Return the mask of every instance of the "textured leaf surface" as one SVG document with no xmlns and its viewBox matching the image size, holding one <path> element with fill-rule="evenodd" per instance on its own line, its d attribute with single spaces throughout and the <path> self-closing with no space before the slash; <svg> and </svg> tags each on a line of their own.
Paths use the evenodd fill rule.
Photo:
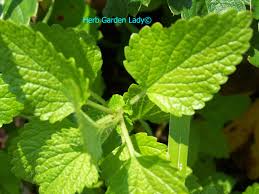
<svg viewBox="0 0 259 194">
<path fill-rule="evenodd" d="M 10 19 L 17 23 L 25 24 L 29 24 L 31 17 L 34 16 L 36 17 L 36 15 L 38 7 L 38 1 L 34 0 L 28 0 L 24 1 L 24 0 L 21 1 L 5 0 L 4 9 L 4 19 Z"/>
<path fill-rule="evenodd" d="M 108 106 L 108 107 L 114 111 L 118 111 L 122 109 L 124 109 L 122 108 L 126 105 L 125 104 L 123 97 L 120 95 L 116 94 L 112 96 L 109 101 Z"/>
<path fill-rule="evenodd" d="M 137 82 L 148 96 L 150 100 L 158 106 L 165 112 L 171 113 L 177 116 L 194 114 L 194 110 L 203 108 L 206 102 L 212 98 L 212 94 L 216 93 L 220 89 L 220 85 L 227 81 L 227 76 L 235 71 L 235 67 L 242 59 L 242 55 L 249 47 L 249 42 L 252 33 L 249 27 L 251 20 L 251 15 L 246 12 L 237 12 L 232 10 L 221 15 L 211 14 L 203 18 L 196 17 L 189 20 L 179 20 L 171 28 L 163 28 L 158 22 L 151 27 L 145 27 L 137 34 L 132 35 L 128 46 L 125 50 L 126 60 L 123 62 L 127 70 Z"/>
<path fill-rule="evenodd" d="M 209 12 L 219 12 L 224 11 L 231 8 L 236 10 L 239 11 L 246 10 L 245 4 L 244 1 L 240 0 L 206 0 L 206 4 Z"/>
<path fill-rule="evenodd" d="M 74 125 L 66 120 L 62 121 L 63 122 L 58 122 L 52 125 L 45 121 L 41 121 L 37 119 L 33 119 L 27 124 L 25 126 L 20 132 L 18 137 L 12 141 L 9 151 L 12 155 L 13 172 L 14 172 L 16 176 L 22 179 L 30 182 L 34 182 L 36 162 L 42 149 L 42 148 L 51 137 L 54 133 L 59 131 L 63 128 L 68 128 Z"/>
<path fill-rule="evenodd" d="M 96 166 L 92 162 L 89 154 L 84 151 L 82 138 L 80 130 L 76 128 L 64 128 L 59 132 L 55 133 L 47 143 L 42 149 L 40 153 L 40 157 L 37 161 L 36 174 L 35 178 L 36 182 L 40 185 L 40 193 L 45 194 L 61 194 L 59 193 L 68 194 L 73 194 L 77 192 L 82 192 L 85 187 L 90 187 L 98 181 L 98 170 Z"/>
<path fill-rule="evenodd" d="M 101 67 L 102 63 L 102 59 L 100 49 L 96 45 L 95 40 L 84 31 L 76 31 L 70 28 L 64 29 L 58 25 L 52 25 L 51 27 L 45 24 L 41 23 L 33 27 L 42 33 L 46 39 L 52 43 L 57 51 L 63 53 L 66 58 L 70 58 L 70 57 L 74 58 L 77 66 L 83 69 L 86 76 L 92 82 L 96 79 L 97 74 Z"/>
<path fill-rule="evenodd" d="M 157 140 L 155 137 L 151 136 L 149 136 L 145 133 L 138 133 L 136 134 L 131 136 L 131 139 L 134 147 L 137 152 L 144 156 L 153 156 L 155 155 L 162 158 L 167 159 L 167 146 L 164 144 L 157 142 Z M 120 160 L 125 160 L 129 159 L 129 155 L 128 150 L 125 146 L 121 153 Z"/>
<path fill-rule="evenodd" d="M 161 159 L 157 157 L 153 157 L 143 156 L 145 157 L 132 158 L 125 163 L 114 175 L 109 182 L 107 194 L 119 194 L 123 193 L 128 194 L 148 194 L 152 193 L 171 194 L 188 194 L 187 190 L 184 185 L 182 177 L 177 174 L 177 170 L 170 166 L 170 162 Z"/>
<path fill-rule="evenodd" d="M 133 121 L 136 120 L 142 119 L 144 120 L 148 120 L 155 123 L 159 123 L 170 120 L 169 119 L 169 114 L 162 112 L 158 106 L 157 106 L 152 102 L 151 102 L 147 96 L 142 96 L 132 107 L 132 112 L 133 110 L 132 117 Z M 142 92 L 141 88 L 135 84 L 134 84 L 129 87 L 128 92 L 124 94 L 124 98 L 128 105 L 130 106 L 130 100 Z"/>
<path fill-rule="evenodd" d="M 87 91 L 88 84 L 83 76 L 81 71 L 77 70 L 75 66 L 75 61 L 72 59 L 67 60 L 62 54 L 58 53 L 50 43 L 39 33 L 35 32 L 24 26 L 19 26 L 13 23 L 4 21 L 0 21 L 0 55 L 4 57 L 0 57 L 0 69 L 3 73 L 3 80 L 10 85 L 10 91 L 17 95 L 19 101 L 24 102 L 29 107 L 35 109 L 34 114 L 44 120 L 50 119 L 51 123 L 62 119 L 74 111 L 74 105 L 75 101 L 80 107 L 85 102 L 88 96 Z"/>
<path fill-rule="evenodd" d="M 136 134 L 131 136 L 131 139 L 134 147 L 137 152 L 144 156 L 157 156 L 164 159 L 167 159 L 167 146 L 163 144 L 159 143 L 158 143 L 156 138 L 152 136 L 147 136 L 147 134 L 145 133 L 138 133 Z M 104 176 L 105 176 L 107 180 L 116 172 L 123 163 L 130 159 L 130 156 L 127 147 L 124 146 L 126 145 L 122 145 L 114 150 L 113 152 L 108 155 L 102 163 L 102 172 Z"/>
<path fill-rule="evenodd" d="M 9 158 L 8 154 L 3 151 L 0 151 L 0 189 L 0 194 L 20 194 L 19 187 L 20 182 L 11 172 L 10 158 Z"/>
<path fill-rule="evenodd" d="M 9 91 L 9 87 L 8 84 L 4 83 L 3 79 L 2 81 L 2 76 L 0 73 L 0 113 L 1 111 L 0 120 L 0 127 L 4 124 L 12 122 L 14 116 L 15 116 L 23 109 L 23 105 L 16 100 L 16 96 Z"/>
<path fill-rule="evenodd" d="M 245 194 L 255 194 L 259 193 L 259 184 L 257 183 L 253 184 L 253 185 L 248 187 L 245 191 L 245 192 L 242 193 Z"/>
</svg>

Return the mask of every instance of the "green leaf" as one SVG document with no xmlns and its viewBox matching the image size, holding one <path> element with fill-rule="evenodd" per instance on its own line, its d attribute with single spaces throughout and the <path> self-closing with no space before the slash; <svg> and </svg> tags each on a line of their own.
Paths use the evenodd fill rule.
<svg viewBox="0 0 259 194">
<path fill-rule="evenodd" d="M 51 24 L 59 24 L 63 26 L 64 27 L 74 27 L 80 24 L 84 15 L 85 7 L 86 9 L 86 4 L 84 0 L 66 0 L 65 4 L 63 0 L 55 0 L 55 2 L 51 16 L 48 23 Z"/>
<path fill-rule="evenodd" d="M 197 177 L 192 174 L 186 178 L 186 184 L 191 194 L 230 194 L 235 182 L 233 178 L 222 173 L 216 173 L 212 175 L 205 177 L 205 182 L 203 182 L 201 186 L 199 183 L 199 179 L 198 181 Z"/>
<path fill-rule="evenodd" d="M 99 95 L 99 96 L 103 96 L 104 92 L 104 91 L 106 88 L 106 86 L 104 80 L 102 76 L 102 71 L 100 70 L 97 74 L 97 76 L 93 84 L 91 85 L 94 87 L 91 87 L 92 91 Z"/>
<path fill-rule="evenodd" d="M 147 96 L 142 96 L 135 104 L 131 105 L 130 104 L 130 100 L 137 96 L 138 95 L 142 92 L 141 88 L 137 85 L 135 84 L 133 84 L 129 87 L 128 92 L 124 93 L 123 97 L 128 106 L 132 108 L 133 113 L 132 114 L 132 119 L 133 121 L 142 119 L 144 120 L 148 120 L 154 123 L 157 123 L 168 122 L 169 118 L 169 114 L 162 112 L 159 107 L 149 100 Z"/>
<path fill-rule="evenodd" d="M 198 178 L 195 175 L 191 174 L 190 175 L 189 174 L 185 180 L 186 187 L 188 188 L 190 194 L 200 194 L 203 188 L 202 187 L 199 182 Z"/>
<path fill-rule="evenodd" d="M 155 0 L 151 0 L 149 1 L 149 0 L 145 2 L 150 2 L 148 5 L 144 6 L 142 6 L 139 12 L 152 12 L 160 8 L 165 2 L 165 0 L 158 0 L 160 1 Z"/>
<path fill-rule="evenodd" d="M 4 19 L 9 19 L 17 23 L 25 24 L 29 24 L 30 22 L 31 17 L 36 17 L 37 12 L 38 8 L 38 1 L 34 0 L 5 0 L 3 11 L 4 11 Z"/>
<path fill-rule="evenodd" d="M 199 157 L 199 160 L 194 163 L 196 164 L 192 166 L 193 174 L 198 177 L 201 182 L 203 182 L 207 180 L 210 176 L 216 173 L 216 164 L 214 158 L 210 156 L 201 154 Z M 202 169 L 204 170 L 199 170 Z"/>
<path fill-rule="evenodd" d="M 257 194 L 259 191 L 259 184 L 258 183 L 254 183 L 253 185 L 248 187 L 245 191 L 245 192 L 242 193 L 244 194 Z"/>
<path fill-rule="evenodd" d="M 251 104 L 251 100 L 249 96 L 243 95 L 235 95 L 227 96 L 215 95 L 213 99 L 214 100 L 209 101 L 205 108 L 198 112 L 202 115 L 202 117 L 208 121 L 216 123 L 216 122 L 223 126 L 226 122 L 233 120 L 240 116 L 248 109 Z M 227 109 L 225 108 L 228 107 Z"/>
<path fill-rule="evenodd" d="M 105 7 L 103 10 L 103 15 L 110 17 L 114 16 L 115 17 L 125 17 L 129 14 L 132 15 L 136 15 L 139 10 L 140 10 L 141 6 L 141 5 L 148 6 L 151 0 L 107 0 L 107 2 Z"/>
<path fill-rule="evenodd" d="M 0 0 L 0 19 L 2 19 L 3 15 L 3 7 L 4 1 L 2 0 Z"/>
<path fill-rule="evenodd" d="M 77 67 L 82 68 L 87 78 L 89 79 L 92 84 L 97 76 L 97 75 L 101 68 L 102 62 L 102 58 L 100 50 L 96 45 L 96 43 L 94 39 L 84 31 L 76 31 L 71 28 L 64 29 L 59 25 L 52 25 L 51 27 L 42 23 L 40 23 L 36 25 L 35 24 L 34 29 L 41 32 L 47 40 L 51 42 L 57 51 L 62 53 L 67 58 L 74 58 L 76 63 Z"/>
<path fill-rule="evenodd" d="M 253 66 L 254 64 L 254 66 L 259 68 L 259 44 L 258 46 L 259 38 L 259 26 L 258 21 L 256 21 L 254 20 L 252 25 L 254 32 L 251 42 L 251 47 L 248 53 L 249 57 L 248 55 L 248 60 Z"/>
<path fill-rule="evenodd" d="M 244 0 L 242 1 L 246 4 L 244 5 L 250 5 L 250 2 L 252 1 L 248 0 Z"/>
<path fill-rule="evenodd" d="M 246 10 L 245 3 L 241 0 L 206 0 L 206 4 L 209 12 L 219 12 L 226 11 L 226 10 L 231 8 L 236 10 L 239 11 Z"/>
<path fill-rule="evenodd" d="M 200 142 L 193 142 L 193 144 L 197 144 L 199 145 L 198 149 L 198 153 L 204 153 L 208 154 L 217 158 L 228 158 L 230 153 L 229 154 L 230 151 L 228 143 L 226 138 L 222 130 L 222 125 L 212 121 L 199 121 L 201 122 L 197 121 L 192 123 L 192 129 L 191 129 L 193 134 L 196 133 L 200 136 L 199 137 Z"/>
<path fill-rule="evenodd" d="M 48 193 L 57 194 L 61 193 L 68 194 L 73 194 L 76 192 L 82 192 L 85 187 L 92 187 L 98 180 L 98 170 L 96 166 L 93 162 L 90 156 L 84 149 L 83 141 L 82 139 L 80 130 L 77 128 L 64 128 L 58 132 L 52 135 L 51 139 L 47 141 L 47 145 L 43 146 L 39 155 L 40 157 L 37 161 L 36 173 L 35 180 L 40 186 L 40 193 L 45 194 L 43 193 L 50 194 Z"/>
<path fill-rule="evenodd" d="M 183 178 L 179 176 L 174 168 L 170 166 L 170 162 L 161 159 L 157 157 L 151 156 L 142 156 L 144 157 L 132 158 L 125 163 L 114 175 L 109 182 L 107 194 L 118 194 L 122 193 L 139 194 L 159 193 L 166 194 L 188 194 L 187 190 L 184 185 Z"/>
<path fill-rule="evenodd" d="M 158 143 L 156 138 L 152 136 L 147 136 L 147 134 L 145 133 L 138 133 L 136 134 L 131 136 L 131 140 L 133 144 L 135 150 L 139 153 L 144 156 L 155 156 L 159 157 L 163 159 L 168 159 L 167 152 L 167 146 L 163 144 L 159 143 Z M 108 180 L 119 168 L 122 164 L 124 162 L 130 159 L 130 157 L 129 152 L 126 146 L 124 145 L 121 146 L 116 148 L 113 152 L 108 155 L 102 163 L 101 167 L 103 176 Z"/>
<path fill-rule="evenodd" d="M 185 8 L 182 12 L 181 14 L 182 18 L 188 19 L 193 17 L 196 16 L 204 16 L 208 14 L 207 5 L 206 7 L 205 0 L 193 0 L 192 2 L 192 6 L 189 8 Z"/>
<path fill-rule="evenodd" d="M 251 101 L 248 96 L 237 95 L 229 96 L 224 96 L 216 95 L 214 99 L 208 103 L 204 109 L 198 112 L 202 118 L 202 120 L 193 120 L 191 127 L 190 154 L 193 156 L 195 150 L 192 149 L 196 149 L 196 154 L 200 153 L 204 153 L 217 158 L 225 158 L 229 157 L 230 152 L 229 145 L 225 136 L 222 129 L 226 123 L 235 119 L 245 112 L 249 108 Z M 195 142 L 193 136 L 196 140 Z"/>
<path fill-rule="evenodd" d="M 3 74 L 3 80 L 10 85 L 10 91 L 15 94 L 20 102 L 24 102 L 26 106 L 26 110 L 34 109 L 35 116 L 39 116 L 43 120 L 49 119 L 51 123 L 60 120 L 61 120 L 74 111 L 74 109 L 83 105 L 88 97 L 88 82 L 83 76 L 82 71 L 77 69 L 75 65 L 75 60 L 71 58 L 68 60 L 60 53 L 38 32 L 33 31 L 25 26 L 19 26 L 11 22 L 4 21 L 0 21 L 0 55 L 4 57 L 0 57 L 0 69 Z"/>
<path fill-rule="evenodd" d="M 40 185 L 42 193 L 59 193 L 64 188 L 64 193 L 75 193 L 76 191 L 80 192 L 85 186 L 90 187 L 98 181 L 98 170 L 96 166 L 96 161 L 100 158 L 101 152 L 101 147 L 100 142 L 96 142 L 98 138 L 96 137 L 97 131 L 86 119 L 81 115 L 79 115 L 79 128 L 75 128 L 76 125 L 65 119 L 61 122 L 58 122 L 51 124 L 46 121 L 41 121 L 37 119 L 29 121 L 21 131 L 20 135 L 15 139 L 13 141 L 9 150 L 13 157 L 12 164 L 14 173 L 19 177 L 30 182 L 35 182 Z M 84 140 L 88 140 L 86 144 L 83 144 Z M 64 187 L 63 183 L 64 183 L 68 186 Z M 79 177 L 78 181 L 75 177 Z"/>
<path fill-rule="evenodd" d="M 256 49 L 252 47 L 253 51 L 253 54 L 252 55 L 248 57 L 249 62 L 256 67 L 258 67 L 259 69 L 259 50 Z"/>
<path fill-rule="evenodd" d="M 259 18 L 259 1 L 257 0 L 251 0 L 251 3 L 253 12 L 254 18 L 258 20 Z"/>
<path fill-rule="evenodd" d="M 106 6 L 105 7 L 102 12 L 104 16 L 109 17 L 113 16 L 116 17 L 116 16 L 119 17 L 125 17 L 127 16 L 129 11 L 127 10 L 129 9 L 128 6 L 128 1 L 130 0 L 107 0 Z"/>
<path fill-rule="evenodd" d="M 96 121 L 103 118 L 103 117 L 107 116 L 107 113 L 101 111 L 97 109 L 93 108 L 89 106 L 83 106 L 83 109 L 86 114 L 92 119 L 95 121 Z"/>
<path fill-rule="evenodd" d="M 80 194 L 104 194 L 105 193 L 102 188 L 97 188 L 91 189 L 85 188 L 83 192 Z"/>
<path fill-rule="evenodd" d="M 227 194 L 231 193 L 232 190 L 236 182 L 234 178 L 223 173 L 215 173 L 205 179 L 205 182 L 201 183 L 206 187 L 207 186 L 211 186 L 215 188 L 218 192 L 220 194 Z"/>
<path fill-rule="evenodd" d="M 172 12 L 172 13 L 177 14 L 179 14 L 185 9 L 191 8 L 192 4 L 192 0 L 167 0 L 168 4 L 169 7 Z"/>
<path fill-rule="evenodd" d="M 112 129 L 113 130 L 109 131 L 106 133 L 108 137 L 105 137 L 105 141 L 101 141 L 103 142 L 102 146 L 103 150 L 103 157 L 105 157 L 109 155 L 114 149 L 120 145 L 121 145 L 121 137 L 116 130 Z"/>
<path fill-rule="evenodd" d="M 230 194 L 236 182 L 234 178 L 225 174 L 216 172 L 216 168 L 214 163 L 213 166 L 215 168 L 211 168 L 210 163 L 208 163 L 208 158 L 210 157 L 204 157 L 203 160 L 205 161 L 198 166 L 197 171 L 197 172 L 202 174 L 201 180 L 198 179 L 194 174 L 190 174 L 187 178 L 186 180 L 186 184 L 190 192 L 190 194 Z M 199 169 L 203 169 L 202 171 Z"/>
<path fill-rule="evenodd" d="M 101 158 L 102 154 L 101 142 L 101 138 L 99 134 L 99 130 L 95 122 L 82 111 L 80 111 L 76 113 L 79 125 L 79 128 L 83 136 L 84 150 L 85 151 L 91 155 L 93 161 L 96 162 Z"/>
<path fill-rule="evenodd" d="M 125 103 L 123 97 L 120 95 L 116 94 L 112 96 L 110 100 L 109 99 L 108 107 L 114 111 L 118 111 L 124 107 L 125 105 Z"/>
<path fill-rule="evenodd" d="M 8 154 L 3 151 L 0 151 L 0 189 L 0 193 L 3 194 L 19 194 L 20 192 L 20 182 L 11 172 L 10 158 L 9 158 Z"/>
<path fill-rule="evenodd" d="M 18 115 L 21 110 L 23 109 L 23 105 L 16 100 L 16 96 L 9 91 L 9 88 L 8 84 L 4 83 L 3 79 L 2 81 L 2 76 L 0 73 L 0 113 L 1 111 L 0 120 L 0 127 L 4 124 L 6 124 L 12 122 L 14 116 Z"/>
<path fill-rule="evenodd" d="M 142 155 L 145 156 L 155 156 L 153 155 L 160 157 L 164 159 L 168 159 L 167 154 L 167 146 L 164 144 L 157 142 L 157 140 L 155 137 L 151 136 L 149 136 L 145 133 L 138 133 L 136 134 L 131 136 L 131 140 L 136 151 Z M 129 155 L 128 150 L 127 148 L 124 148 L 122 152 L 122 157 L 120 157 L 121 160 L 125 160 L 129 159 Z"/>
<path fill-rule="evenodd" d="M 207 185 L 209 186 L 205 186 L 202 191 L 203 192 L 198 193 L 201 194 L 221 194 L 223 193 L 219 193 L 217 189 L 213 186 L 211 185 Z"/>
<path fill-rule="evenodd" d="M 36 165 L 36 161 L 38 158 L 43 146 L 44 146 L 54 133 L 59 132 L 63 128 L 69 128 L 74 125 L 66 119 L 61 122 L 57 122 L 52 125 L 46 121 L 41 121 L 37 119 L 33 119 L 27 124 L 26 124 L 24 128 L 19 131 L 19 136 L 12 141 L 9 150 L 12 156 L 12 161 L 13 169 L 12 169 L 16 176 L 20 178 L 29 182 L 34 182 L 35 170 Z"/>
<path fill-rule="evenodd" d="M 193 167 L 193 166 L 198 159 L 199 157 L 200 147 L 201 135 L 199 130 L 196 130 L 194 121 L 192 119 L 191 124 L 189 137 L 188 158 L 188 163 L 187 161 L 188 166 Z"/>
<path fill-rule="evenodd" d="M 84 13 L 83 20 L 77 27 L 77 29 L 79 29 L 85 31 L 92 36 L 93 36 L 96 41 L 102 38 L 102 34 L 101 31 L 98 30 L 100 26 L 100 24 L 98 23 L 90 23 L 84 22 L 84 18 L 93 18 L 97 16 L 96 10 L 92 8 L 89 4 L 86 4 Z"/>
<path fill-rule="evenodd" d="M 232 10 L 220 15 L 211 14 L 203 18 L 196 17 L 189 20 L 179 20 L 171 28 L 163 28 L 158 22 L 151 27 L 145 27 L 137 34 L 132 35 L 128 47 L 125 48 L 125 52 L 126 60 L 123 62 L 127 70 L 140 86 L 142 91 L 146 93 L 150 100 L 160 107 L 162 111 L 170 113 L 176 116 L 189 115 L 194 114 L 194 110 L 203 108 L 206 101 L 210 100 L 214 94 L 220 89 L 220 85 L 227 81 L 227 76 L 235 71 L 235 66 L 241 62 L 243 53 L 249 48 L 249 41 L 253 32 L 249 28 L 251 21 L 251 15 L 246 12 L 238 12 Z"/>
</svg>

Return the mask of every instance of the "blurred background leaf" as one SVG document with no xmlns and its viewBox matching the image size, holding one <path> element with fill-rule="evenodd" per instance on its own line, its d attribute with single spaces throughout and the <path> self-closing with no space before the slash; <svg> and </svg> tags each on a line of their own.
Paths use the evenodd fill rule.
<svg viewBox="0 0 259 194">
<path fill-rule="evenodd" d="M 11 167 L 9 155 L 5 152 L 0 150 L 0 188 L 0 193 L 3 194 L 20 194 L 20 181 L 13 175 L 11 171 Z"/>
<path fill-rule="evenodd" d="M 3 10 L 3 15 L 4 19 L 8 19 L 12 20 L 17 23 L 26 24 L 28 25 L 30 23 L 31 17 L 36 17 L 37 12 L 38 8 L 38 1 L 34 0 L 6 0 L 4 1 Z"/>
</svg>

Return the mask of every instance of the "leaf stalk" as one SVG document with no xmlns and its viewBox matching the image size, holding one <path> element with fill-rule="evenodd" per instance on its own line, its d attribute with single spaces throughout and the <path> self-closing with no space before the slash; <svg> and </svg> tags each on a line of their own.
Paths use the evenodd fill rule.
<svg viewBox="0 0 259 194">
<path fill-rule="evenodd" d="M 135 150 L 129 135 L 125 122 L 123 116 L 120 123 L 121 131 L 122 135 L 124 139 L 129 152 L 131 157 L 135 158 L 136 157 L 135 152 Z"/>
<path fill-rule="evenodd" d="M 54 7 L 55 1 L 56 0 L 52 0 L 51 4 L 45 16 L 42 21 L 44 23 L 48 23 L 48 21 L 52 13 Z"/>
<path fill-rule="evenodd" d="M 92 97 L 93 98 L 98 102 L 103 105 L 106 105 L 106 101 L 100 96 L 94 92 L 92 91 L 90 91 L 90 93 Z"/>
<path fill-rule="evenodd" d="M 90 100 L 88 100 L 87 103 L 87 105 L 91 107 L 106 113 L 110 114 L 114 114 L 114 111 L 104 106 L 94 102 Z"/>
<path fill-rule="evenodd" d="M 190 126 L 191 116 L 186 116 L 178 117 L 171 115 L 170 116 L 169 130 L 168 149 L 169 155 L 171 160 L 174 167 L 178 169 L 185 175 L 186 173 L 187 168 L 188 150 L 189 142 Z"/>
</svg>

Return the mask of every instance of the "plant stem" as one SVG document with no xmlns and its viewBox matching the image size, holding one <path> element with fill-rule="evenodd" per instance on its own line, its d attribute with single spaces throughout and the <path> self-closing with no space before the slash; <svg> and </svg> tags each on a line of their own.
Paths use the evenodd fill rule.
<svg viewBox="0 0 259 194">
<path fill-rule="evenodd" d="M 100 96 L 94 92 L 92 91 L 90 91 L 91 96 L 98 102 L 102 104 L 102 105 L 106 105 L 106 101 Z"/>
<path fill-rule="evenodd" d="M 145 94 L 145 92 L 142 92 L 138 94 L 132 98 L 131 97 L 130 104 L 131 105 L 133 105 L 139 101 L 141 97 L 143 97 Z"/>
<path fill-rule="evenodd" d="M 135 150 L 131 140 L 127 129 L 125 123 L 123 116 L 120 123 L 121 128 L 121 132 L 124 139 L 126 143 L 126 145 L 130 154 L 131 157 L 135 157 L 136 156 L 135 154 Z"/>
<path fill-rule="evenodd" d="M 88 105 L 93 108 L 97 109 L 101 111 L 109 114 L 113 114 L 114 112 L 110 109 L 102 105 L 96 103 L 90 100 L 88 100 L 87 102 L 87 106 Z"/>
<path fill-rule="evenodd" d="M 191 116 L 176 117 L 172 115 L 170 115 L 169 131 L 168 148 L 169 153 L 173 166 L 177 168 L 185 175 L 186 173 L 187 166 L 188 152 L 189 138 L 190 130 L 190 126 Z"/>
<path fill-rule="evenodd" d="M 43 23 L 47 23 L 52 13 L 55 2 L 55 0 L 52 0 L 51 4 L 45 16 L 42 21 Z"/>
</svg>

